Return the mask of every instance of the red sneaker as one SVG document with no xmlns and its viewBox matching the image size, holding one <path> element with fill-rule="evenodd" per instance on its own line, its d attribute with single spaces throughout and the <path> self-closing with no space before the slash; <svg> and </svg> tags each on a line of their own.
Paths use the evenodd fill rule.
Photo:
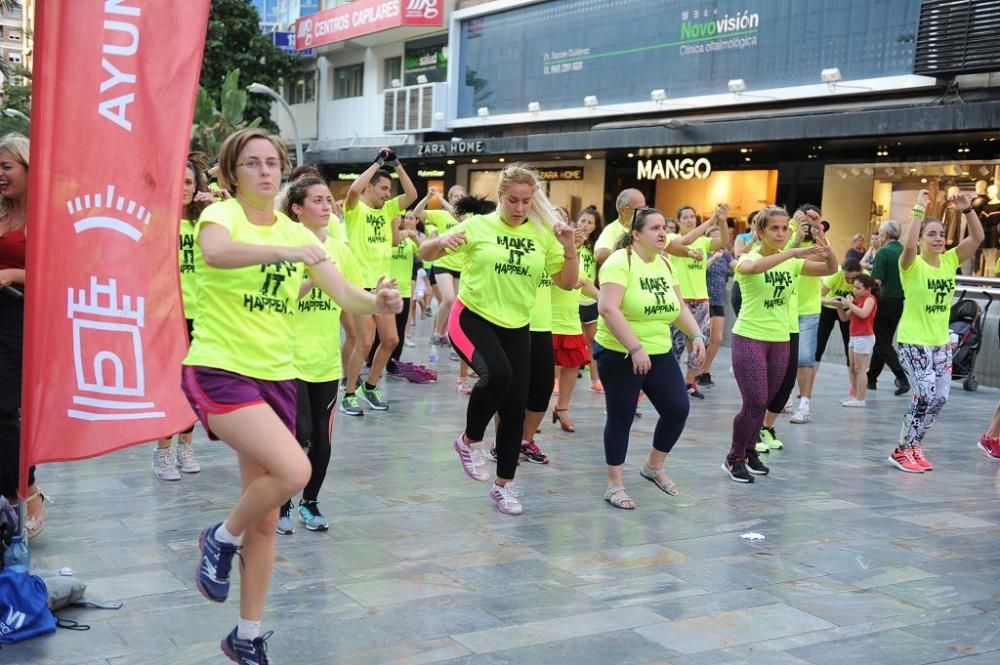
<svg viewBox="0 0 1000 665">
<path fill-rule="evenodd" d="M 989 458 L 995 460 L 1000 460 L 1000 438 L 996 437 L 991 437 L 984 434 L 977 444 L 980 449 L 984 451 Z"/>
<path fill-rule="evenodd" d="M 916 444 L 911 448 L 915 463 L 925 470 L 931 470 L 934 468 L 934 464 L 925 457 L 922 452 L 922 447 L 920 444 Z"/>
<path fill-rule="evenodd" d="M 924 473 L 924 468 L 918 464 L 914 458 L 913 453 L 911 449 L 903 449 L 897 448 L 892 452 L 887 461 L 901 470 L 908 473 Z"/>
</svg>

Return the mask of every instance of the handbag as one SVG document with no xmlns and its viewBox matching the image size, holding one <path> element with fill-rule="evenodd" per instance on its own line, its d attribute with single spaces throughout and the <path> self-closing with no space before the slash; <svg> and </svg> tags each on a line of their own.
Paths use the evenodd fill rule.
<svg viewBox="0 0 1000 665">
<path fill-rule="evenodd" d="M 48 607 L 48 592 L 42 579 L 35 575 L 6 569 L 0 572 L 0 645 L 16 643 L 37 636 L 55 632 L 56 628 L 56 619 Z"/>
</svg>

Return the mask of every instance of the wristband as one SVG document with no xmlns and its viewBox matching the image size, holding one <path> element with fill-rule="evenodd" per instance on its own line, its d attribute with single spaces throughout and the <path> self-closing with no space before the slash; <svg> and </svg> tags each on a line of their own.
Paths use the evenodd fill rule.
<svg viewBox="0 0 1000 665">
<path fill-rule="evenodd" d="M 700 339 L 704 342 L 706 340 L 705 336 L 702 332 L 698 331 L 694 335 L 690 336 L 690 340 L 692 341 L 696 339 Z"/>
<path fill-rule="evenodd" d="M 630 349 L 626 355 L 633 355 L 643 350 L 643 347 L 641 343 Z"/>
<path fill-rule="evenodd" d="M 968 214 L 973 211 L 973 208 L 971 206 L 961 210 L 962 215 L 963 214 Z"/>
</svg>

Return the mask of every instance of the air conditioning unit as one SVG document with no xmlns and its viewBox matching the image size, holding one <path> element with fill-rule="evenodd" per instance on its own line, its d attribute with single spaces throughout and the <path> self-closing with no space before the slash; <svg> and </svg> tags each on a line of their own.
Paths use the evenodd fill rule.
<svg viewBox="0 0 1000 665">
<path fill-rule="evenodd" d="M 447 100 L 447 83 L 442 82 L 385 89 L 384 94 L 384 131 L 388 134 L 405 134 L 446 131 L 444 120 Z"/>
</svg>

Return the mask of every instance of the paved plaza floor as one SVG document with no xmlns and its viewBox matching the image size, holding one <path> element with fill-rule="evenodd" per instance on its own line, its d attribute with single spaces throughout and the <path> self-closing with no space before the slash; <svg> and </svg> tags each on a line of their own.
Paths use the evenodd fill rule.
<svg viewBox="0 0 1000 665">
<path fill-rule="evenodd" d="M 320 505 L 333 524 L 329 531 L 280 537 L 264 630 L 274 630 L 268 653 L 276 664 L 608 665 L 809 664 L 917 664 L 996 665 L 1000 660 L 1000 464 L 991 461 L 974 446 L 998 399 L 998 391 L 963 392 L 959 385 L 924 447 L 939 468 L 924 475 L 906 475 L 885 464 L 907 401 L 892 396 L 890 379 L 863 410 L 843 409 L 847 375 L 843 367 L 823 366 L 810 425 L 777 425 L 787 449 L 769 455 L 772 474 L 750 486 L 733 483 L 720 469 L 739 399 L 725 351 L 712 372 L 718 385 L 693 405 L 688 427 L 667 464 L 682 493 L 668 497 L 638 475 L 656 418 L 647 402 L 634 429 L 625 478 L 638 510 L 619 511 L 604 503 L 603 398 L 579 384 L 571 413 L 578 432 L 569 435 L 546 423 L 537 441 L 553 460 L 549 466 L 522 464 L 517 475 L 526 512 L 518 517 L 501 516 L 485 496 L 489 486 L 466 479 L 450 445 L 462 422 L 466 399 L 453 389 L 455 366 L 448 362 L 436 386 L 388 382 L 389 413 L 337 418 L 333 460 Z M 98 459 L 39 468 L 39 483 L 50 496 L 48 527 L 32 549 L 35 569 L 70 567 L 87 583 L 90 598 L 125 602 L 120 611 L 76 610 L 63 614 L 92 626 L 89 632 L 67 632 L 0 649 L 3 665 L 174 665 L 227 662 L 217 645 L 238 619 L 237 593 L 223 607 L 206 601 L 194 587 L 198 531 L 224 518 L 240 487 L 234 455 L 222 444 L 208 442 L 199 428 L 196 445 L 203 472 L 171 484 L 153 479 L 149 444 Z M 763 541 L 740 538 L 749 531 L 764 535 Z M 426 323 L 418 351 L 426 352 Z"/>
</svg>

